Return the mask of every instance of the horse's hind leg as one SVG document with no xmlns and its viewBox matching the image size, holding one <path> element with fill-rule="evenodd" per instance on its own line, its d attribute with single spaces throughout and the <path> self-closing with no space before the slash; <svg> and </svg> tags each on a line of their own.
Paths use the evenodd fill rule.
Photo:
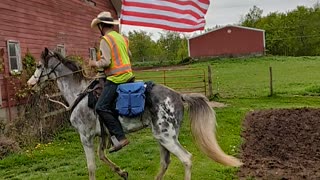
<svg viewBox="0 0 320 180">
<path fill-rule="evenodd" d="M 161 168 L 156 178 L 156 180 L 161 180 L 163 177 L 170 163 L 170 153 L 165 147 L 160 144 L 160 160 Z"/>
<path fill-rule="evenodd" d="M 85 135 L 80 135 L 81 140 L 85 153 L 87 162 L 87 166 L 89 173 L 89 179 L 91 180 L 95 180 L 95 172 L 96 168 L 95 161 L 94 144 L 94 136 L 89 137 L 83 136 Z"/>
<path fill-rule="evenodd" d="M 124 179 L 128 179 L 128 173 L 125 171 L 124 171 L 121 169 L 109 159 L 105 156 L 104 150 L 106 149 L 106 145 L 105 138 L 100 138 L 100 143 L 98 149 L 98 153 L 100 160 L 101 160 L 110 167 L 110 168 Z"/>
<path fill-rule="evenodd" d="M 190 180 L 191 178 L 191 171 L 192 163 L 191 159 L 192 155 L 186 150 L 184 149 L 176 138 L 163 136 L 162 137 L 160 140 L 161 145 L 165 147 L 165 148 L 176 156 L 178 157 L 178 158 L 183 164 L 185 168 L 185 175 L 184 179 L 186 180 Z"/>
</svg>

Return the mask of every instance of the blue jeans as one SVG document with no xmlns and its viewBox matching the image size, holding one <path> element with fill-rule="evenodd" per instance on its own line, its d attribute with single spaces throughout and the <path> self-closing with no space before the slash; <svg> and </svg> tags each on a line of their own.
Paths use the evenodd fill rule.
<svg viewBox="0 0 320 180">
<path fill-rule="evenodd" d="M 95 109 L 102 121 L 106 126 L 110 133 L 112 137 L 113 135 L 120 141 L 125 138 L 125 134 L 124 133 L 120 122 L 118 119 L 118 114 L 115 109 L 115 102 L 117 97 L 117 93 L 116 91 L 118 86 L 119 85 L 107 80 L 105 84 L 102 92 L 96 104 Z"/>
</svg>

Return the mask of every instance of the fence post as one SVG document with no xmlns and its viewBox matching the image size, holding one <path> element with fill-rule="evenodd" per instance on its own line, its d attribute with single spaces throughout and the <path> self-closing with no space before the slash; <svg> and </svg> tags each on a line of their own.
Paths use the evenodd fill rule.
<svg viewBox="0 0 320 180">
<path fill-rule="evenodd" d="M 210 65 L 208 65 L 208 84 L 209 98 L 213 97 L 212 81 L 212 70 Z"/>
<path fill-rule="evenodd" d="M 273 77 L 272 72 L 272 68 L 270 65 L 269 69 L 270 83 L 270 95 L 268 96 L 273 96 Z"/>
<path fill-rule="evenodd" d="M 40 121 L 40 141 L 42 144 L 43 140 L 43 132 L 42 119 Z"/>
<path fill-rule="evenodd" d="M 164 85 L 166 85 L 166 70 L 163 70 L 164 80 Z"/>
</svg>

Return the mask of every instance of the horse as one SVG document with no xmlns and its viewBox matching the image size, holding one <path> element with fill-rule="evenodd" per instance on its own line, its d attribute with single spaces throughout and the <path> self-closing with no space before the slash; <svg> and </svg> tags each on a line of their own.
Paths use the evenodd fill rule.
<svg viewBox="0 0 320 180">
<path fill-rule="evenodd" d="M 184 114 L 184 104 L 188 104 L 189 116 L 191 125 L 191 129 L 194 139 L 204 154 L 213 160 L 221 164 L 228 166 L 238 167 L 242 165 L 240 160 L 232 156 L 225 154 L 217 142 L 215 134 L 216 119 L 214 110 L 209 106 L 207 98 L 201 94 L 181 94 L 170 88 L 159 84 L 154 84 L 150 92 L 145 95 L 149 102 L 145 104 L 145 110 L 140 118 L 136 118 L 118 117 L 121 123 L 125 132 L 132 132 L 147 127 L 151 127 L 153 136 L 158 141 L 160 149 L 160 169 L 155 179 L 159 180 L 163 179 L 170 162 L 170 153 L 174 155 L 183 163 L 185 172 L 184 177 L 185 180 L 191 180 L 192 155 L 180 144 L 178 138 L 180 129 Z M 79 94 L 88 87 L 89 80 L 84 77 L 81 66 L 75 62 L 63 57 L 58 53 L 45 48 L 41 55 L 41 59 L 34 73 L 27 83 L 30 85 L 35 85 L 48 80 L 55 80 L 59 89 L 69 106 L 73 106 L 70 118 L 70 122 L 80 135 L 80 139 L 85 152 L 90 180 L 94 180 L 96 167 L 95 162 L 94 137 L 99 136 L 98 156 L 103 162 L 111 167 L 111 169 L 124 179 L 128 179 L 128 173 L 107 158 L 105 152 L 107 141 L 110 143 L 110 135 L 104 136 L 102 132 L 107 130 L 105 126 L 100 121 L 93 109 L 88 107 L 88 95 L 85 94 L 82 99 L 78 99 Z"/>
</svg>

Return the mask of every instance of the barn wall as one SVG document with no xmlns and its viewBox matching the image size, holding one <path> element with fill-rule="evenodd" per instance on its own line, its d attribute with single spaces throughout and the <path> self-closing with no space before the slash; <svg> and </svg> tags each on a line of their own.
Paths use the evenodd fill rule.
<svg viewBox="0 0 320 180">
<path fill-rule="evenodd" d="M 201 36 L 199 36 L 189 40 L 190 52 L 190 57 L 209 57 L 227 55 L 235 55 L 260 54 L 264 54 L 264 31 L 259 31 L 251 30 L 243 28 L 235 27 L 226 27 L 224 28 L 210 32 Z"/>
<path fill-rule="evenodd" d="M 5 52 L 4 56 L 5 68 L 5 73 L 0 75 L 0 82 L 2 97 L 2 107 L 6 107 L 8 103 L 7 100 L 14 95 L 13 85 L 7 85 L 10 87 L 6 87 L 7 84 L 3 77 L 9 75 L 7 52 L 6 44 L 7 40 L 15 40 L 20 42 L 21 52 L 22 59 L 28 50 L 38 59 L 45 46 L 52 50 L 59 44 L 64 44 L 67 55 L 79 55 L 85 58 L 89 58 L 89 53 L 88 48 L 93 47 L 98 43 L 100 34 L 99 32 L 91 29 L 90 24 L 93 18 L 102 11 L 110 11 L 116 18 L 116 14 L 110 0 L 94 0 L 96 6 L 89 5 L 85 0 L 26 0 L 0 0 L 0 49 L 4 48 Z M 11 105 L 16 104 L 12 100 Z M 10 97 L 7 96 L 7 91 L 10 95 Z"/>
</svg>

